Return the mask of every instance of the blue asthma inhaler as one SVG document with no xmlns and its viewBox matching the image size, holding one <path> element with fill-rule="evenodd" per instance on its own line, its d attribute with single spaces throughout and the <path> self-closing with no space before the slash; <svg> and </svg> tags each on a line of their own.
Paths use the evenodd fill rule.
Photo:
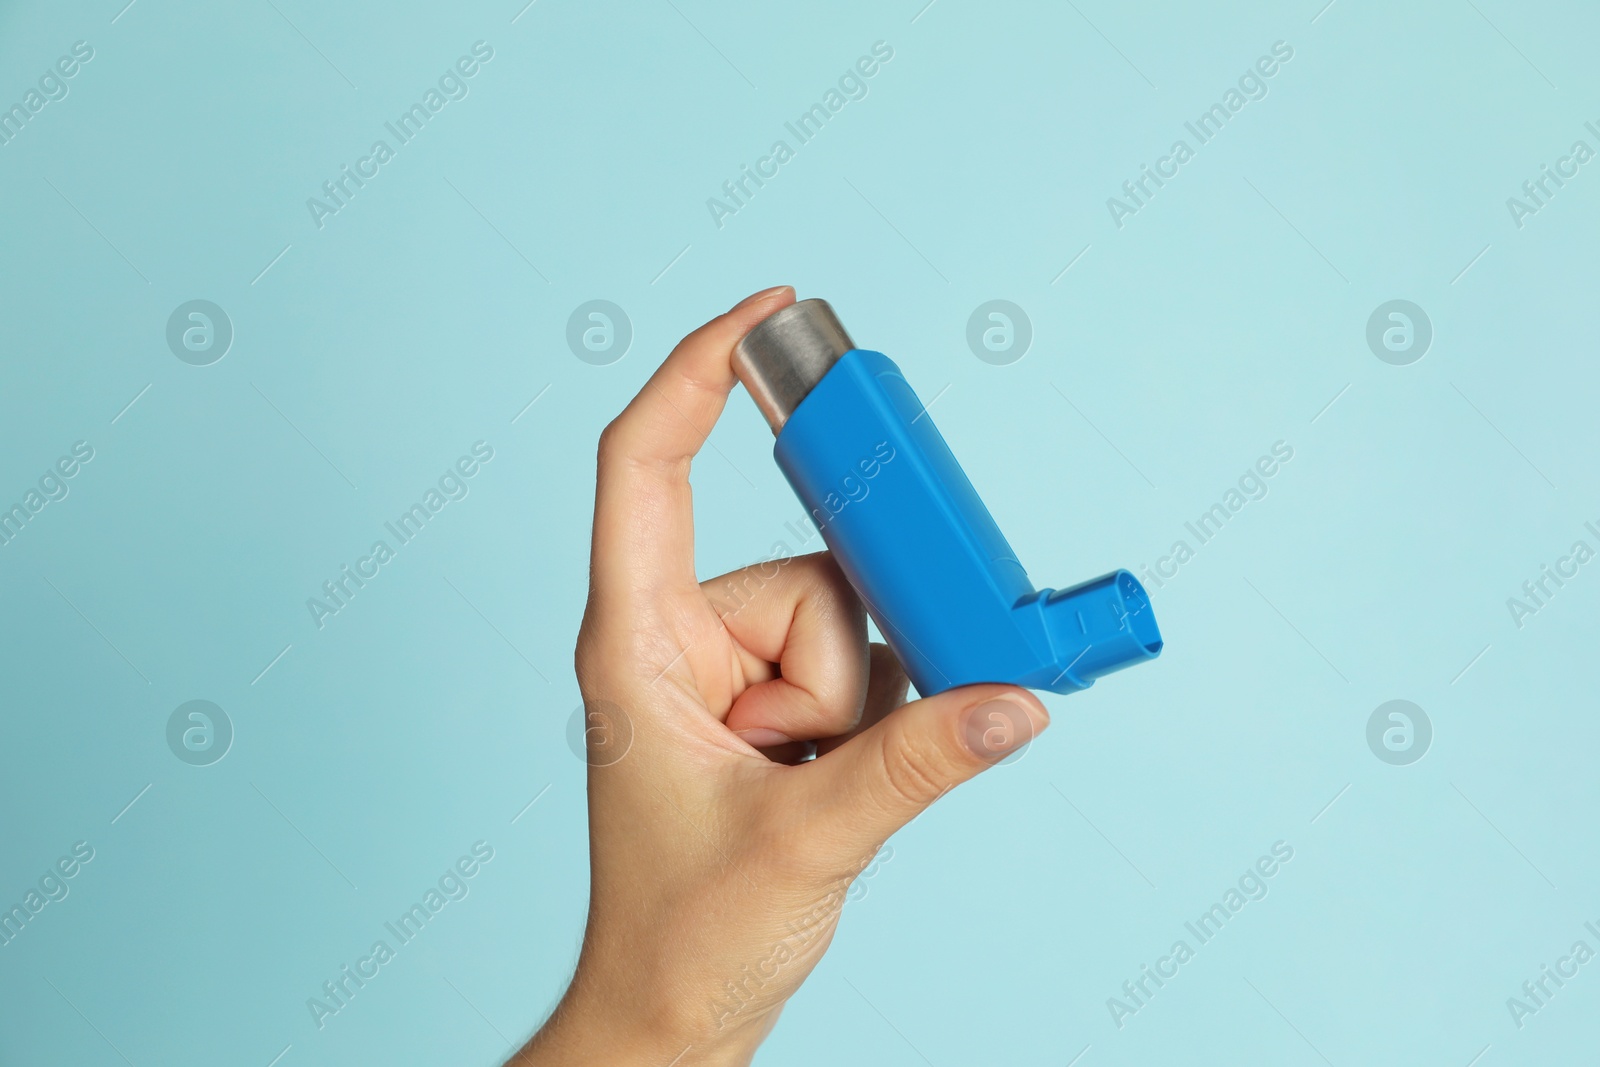
<svg viewBox="0 0 1600 1067">
<path fill-rule="evenodd" d="M 826 302 L 811 298 L 783 308 L 756 326 L 734 349 L 733 367 L 776 434 L 775 459 L 921 696 L 975 683 L 1005 683 L 1064 694 L 1086 689 L 1100 676 L 1157 657 L 1163 644 L 1147 593 L 1131 573 L 1121 569 L 1061 591 L 1036 589 L 899 367 L 882 353 L 856 348 Z"/>
</svg>

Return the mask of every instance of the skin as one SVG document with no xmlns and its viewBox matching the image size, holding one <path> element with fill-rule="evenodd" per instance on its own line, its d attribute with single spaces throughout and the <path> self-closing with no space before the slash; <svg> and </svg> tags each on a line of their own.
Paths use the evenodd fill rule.
<svg viewBox="0 0 1600 1067">
<path fill-rule="evenodd" d="M 510 1063 L 532 1067 L 588 1064 L 667 1066 L 746 1064 L 831 942 L 848 887 L 891 835 L 946 792 L 1032 739 L 1049 724 L 1045 708 L 1029 691 L 1002 685 L 972 685 L 906 704 L 907 679 L 887 647 L 868 643 L 864 608 L 827 552 L 773 561 L 700 582 L 694 570 L 690 465 L 735 386 L 731 350 L 750 328 L 795 298 L 784 285 L 755 294 L 683 339 L 600 439 L 589 598 L 576 649 L 576 672 L 588 715 L 591 900 L 583 945 L 571 984 L 548 1022 Z"/>
</svg>

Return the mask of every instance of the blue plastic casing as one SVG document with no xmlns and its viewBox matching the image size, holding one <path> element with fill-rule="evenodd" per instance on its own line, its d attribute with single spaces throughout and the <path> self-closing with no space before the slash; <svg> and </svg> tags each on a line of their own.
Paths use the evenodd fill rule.
<svg viewBox="0 0 1600 1067">
<path fill-rule="evenodd" d="M 1158 656 L 1163 643 L 1146 592 L 1132 574 L 1122 569 L 1062 591 L 1036 590 L 932 420 L 894 362 L 878 352 L 854 349 L 844 354 L 794 410 L 776 438 L 775 458 L 919 693 L 925 696 L 972 683 L 1007 683 L 1065 694 L 1087 688 L 1099 676 Z"/>
</svg>

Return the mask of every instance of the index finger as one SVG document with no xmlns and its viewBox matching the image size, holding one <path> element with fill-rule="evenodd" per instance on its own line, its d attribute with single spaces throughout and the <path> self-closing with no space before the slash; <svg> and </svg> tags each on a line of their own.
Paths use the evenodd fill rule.
<svg viewBox="0 0 1600 1067">
<path fill-rule="evenodd" d="M 591 556 L 591 579 L 595 591 L 602 593 L 666 587 L 696 588 L 689 467 L 716 421 L 735 382 L 730 356 L 736 343 L 759 322 L 794 300 L 794 288 L 780 285 L 751 296 L 685 337 L 601 436 L 598 455 L 596 503 Z"/>
</svg>

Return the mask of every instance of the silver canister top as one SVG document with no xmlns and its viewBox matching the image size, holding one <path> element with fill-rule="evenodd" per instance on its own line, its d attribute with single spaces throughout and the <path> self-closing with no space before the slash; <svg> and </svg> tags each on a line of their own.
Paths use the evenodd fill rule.
<svg viewBox="0 0 1600 1067">
<path fill-rule="evenodd" d="M 776 434 L 805 397 L 842 355 L 856 347 L 825 300 L 803 299 L 776 312 L 755 326 L 734 348 L 733 369 Z"/>
</svg>

